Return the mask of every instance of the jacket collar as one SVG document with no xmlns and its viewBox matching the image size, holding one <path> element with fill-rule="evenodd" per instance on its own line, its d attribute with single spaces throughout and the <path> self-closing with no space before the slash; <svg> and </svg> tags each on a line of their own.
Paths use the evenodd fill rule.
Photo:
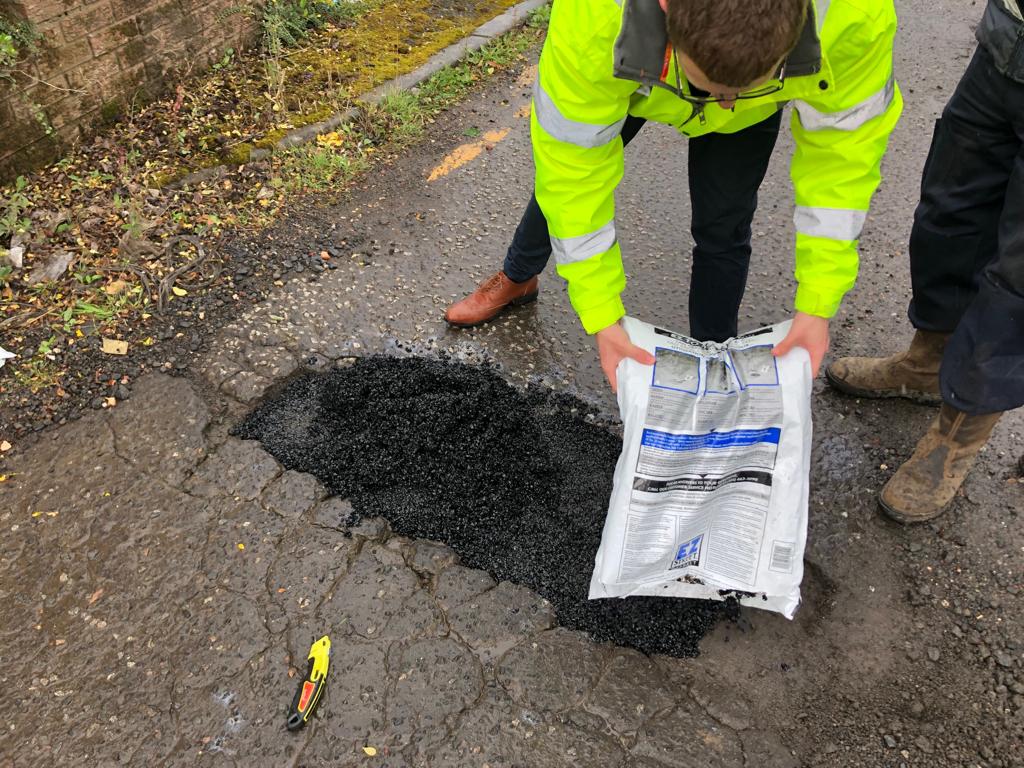
<svg viewBox="0 0 1024 768">
<path fill-rule="evenodd" d="M 614 77 L 636 81 L 644 85 L 667 88 L 674 92 L 675 88 L 664 82 L 668 60 L 669 49 L 665 17 L 658 0 L 623 0 L 622 20 L 619 34 L 614 47 Z M 810 9 L 796 46 L 786 59 L 785 70 L 787 77 L 799 77 L 818 73 L 822 67 L 821 45 L 816 22 L 817 10 L 814 5 L 814 0 L 808 0 Z"/>
</svg>

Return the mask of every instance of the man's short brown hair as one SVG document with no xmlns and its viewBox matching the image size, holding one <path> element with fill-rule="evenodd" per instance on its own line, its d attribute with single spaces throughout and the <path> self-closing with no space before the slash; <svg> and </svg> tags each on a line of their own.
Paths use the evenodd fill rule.
<svg viewBox="0 0 1024 768">
<path fill-rule="evenodd" d="M 669 39 L 676 49 L 688 55 L 709 79 L 719 84 L 742 89 L 769 73 L 796 44 L 806 18 L 808 0 L 666 0 L 667 31 Z"/>
</svg>

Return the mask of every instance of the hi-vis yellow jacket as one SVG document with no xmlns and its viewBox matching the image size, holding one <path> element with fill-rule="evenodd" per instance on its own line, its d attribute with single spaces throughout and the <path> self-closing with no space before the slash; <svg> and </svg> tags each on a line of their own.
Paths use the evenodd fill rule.
<svg viewBox="0 0 1024 768">
<path fill-rule="evenodd" d="M 619 134 L 627 113 L 671 125 L 687 136 L 734 132 L 764 120 L 787 103 L 793 104 L 791 126 L 796 146 L 790 169 L 795 191 L 797 311 L 830 318 L 857 277 L 857 242 L 872 196 L 880 180 L 880 161 L 903 104 L 893 77 L 892 48 L 897 19 L 892 0 L 814 0 L 798 45 L 785 61 L 781 90 L 763 97 L 738 101 L 733 112 L 714 105 L 695 107 L 677 96 L 675 68 L 658 0 L 556 0 L 535 86 L 531 126 L 536 175 L 536 196 L 548 222 L 558 273 L 568 281 L 569 297 L 588 334 L 615 323 L 625 312 L 620 296 L 626 282 L 615 230 L 613 193 L 623 174 L 623 147 Z"/>
</svg>

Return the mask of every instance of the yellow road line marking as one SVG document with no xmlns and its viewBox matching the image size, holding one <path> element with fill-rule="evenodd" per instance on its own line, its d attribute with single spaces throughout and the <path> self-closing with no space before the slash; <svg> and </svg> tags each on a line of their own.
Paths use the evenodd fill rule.
<svg viewBox="0 0 1024 768">
<path fill-rule="evenodd" d="M 506 137 L 510 133 L 510 128 L 503 128 L 499 130 L 489 131 L 483 134 L 481 140 L 461 145 L 446 156 L 439 165 L 434 168 L 428 177 L 428 181 L 434 181 L 447 175 L 458 168 L 464 166 L 479 156 L 484 149 L 492 147 Z"/>
</svg>

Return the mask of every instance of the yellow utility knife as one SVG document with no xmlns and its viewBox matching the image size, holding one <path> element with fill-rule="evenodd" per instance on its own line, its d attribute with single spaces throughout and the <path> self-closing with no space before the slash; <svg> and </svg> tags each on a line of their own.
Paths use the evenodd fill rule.
<svg viewBox="0 0 1024 768">
<path fill-rule="evenodd" d="M 304 726 L 316 707 L 322 695 L 326 681 L 328 670 L 331 644 L 328 636 L 324 636 L 312 644 L 309 652 L 307 673 L 292 701 L 287 722 L 287 729 L 291 731 L 299 730 Z"/>
</svg>

